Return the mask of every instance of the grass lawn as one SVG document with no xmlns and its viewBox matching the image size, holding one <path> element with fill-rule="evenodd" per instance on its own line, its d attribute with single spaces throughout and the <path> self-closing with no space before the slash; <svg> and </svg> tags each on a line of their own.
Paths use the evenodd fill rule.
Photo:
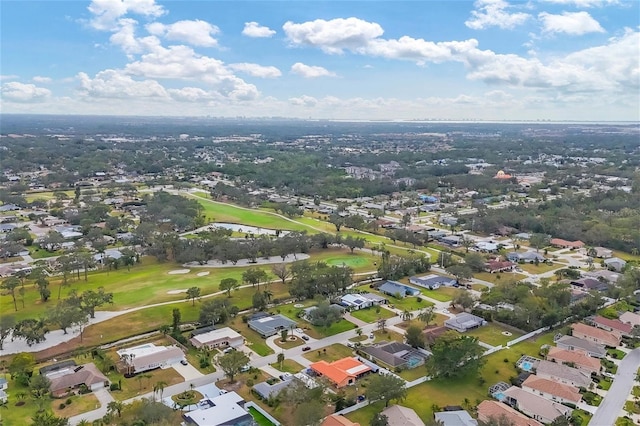
<svg viewBox="0 0 640 426">
<path fill-rule="evenodd" d="M 351 315 L 356 318 L 366 322 L 371 323 L 375 322 L 379 318 L 383 318 L 387 319 L 396 316 L 393 312 L 387 309 L 370 307 L 370 308 L 352 311 Z"/>
<path fill-rule="evenodd" d="M 260 426 L 273 426 L 273 423 L 266 417 L 260 412 L 253 407 L 249 407 L 248 410 L 251 415 L 256 423 Z"/>
<path fill-rule="evenodd" d="M 189 349 L 186 355 L 188 362 L 195 368 L 199 371 L 204 374 L 209 374 L 215 372 L 216 368 L 209 362 L 208 366 L 203 368 L 200 364 L 200 359 L 203 354 L 202 352 L 190 346 L 189 345 Z M 209 359 L 210 361 L 213 355 L 209 355 Z"/>
<path fill-rule="evenodd" d="M 408 321 L 402 321 L 395 326 L 406 330 L 410 326 L 416 326 L 422 329 L 426 327 L 426 324 L 414 317 L 414 318 Z M 443 325 L 445 321 L 450 317 L 442 314 L 435 313 L 434 318 L 429 322 L 429 326 L 439 325 Z"/>
<path fill-rule="evenodd" d="M 377 267 L 376 263 L 380 261 L 379 257 L 360 251 L 356 251 L 352 254 L 349 249 L 330 249 L 314 250 L 310 252 L 311 258 L 309 261 L 314 262 L 323 262 L 333 266 L 341 266 L 345 265 L 352 268 L 356 274 L 364 272 L 376 271 Z"/>
<path fill-rule="evenodd" d="M 422 293 L 426 296 L 439 301 L 446 302 L 452 300 L 455 294 L 458 289 L 453 287 L 441 287 L 435 290 L 421 289 Z"/>
<path fill-rule="evenodd" d="M 521 280 L 527 277 L 526 275 L 516 273 L 512 272 L 492 273 L 486 272 L 476 273 L 474 275 L 475 278 L 486 281 L 496 284 L 509 283 L 513 283 Z"/>
<path fill-rule="evenodd" d="M 545 263 L 540 263 L 536 266 L 535 264 L 526 263 L 516 265 L 523 270 L 532 274 L 540 274 L 548 272 L 557 269 L 561 268 L 563 266 L 556 263 L 549 265 Z"/>
<path fill-rule="evenodd" d="M 616 257 L 620 258 L 626 261 L 633 261 L 640 262 L 640 255 L 633 255 L 633 254 L 620 251 L 616 250 L 613 250 L 613 256 Z"/>
<path fill-rule="evenodd" d="M 387 341 L 404 342 L 404 335 L 394 331 L 388 330 L 384 331 L 380 330 L 373 331 L 374 339 L 372 343 L 378 343 L 383 341 Z"/>
<path fill-rule="evenodd" d="M 100 407 L 100 404 L 96 396 L 92 393 L 70 396 L 71 404 L 67 405 L 63 408 L 60 408 L 60 404 L 66 402 L 68 398 L 52 400 L 51 409 L 56 416 L 69 418 L 95 409 Z"/>
<path fill-rule="evenodd" d="M 140 374 L 130 378 L 126 378 L 121 374 L 114 372 L 109 373 L 107 376 L 112 383 L 122 383 L 122 390 L 111 392 L 112 396 L 117 400 L 123 401 L 138 395 L 147 393 L 153 391 L 154 384 L 163 381 L 169 386 L 175 384 L 184 382 L 184 378 L 171 367 L 166 369 L 158 369 Z M 152 377 L 144 377 L 145 373 Z"/>
<path fill-rule="evenodd" d="M 628 417 L 624 416 L 626 417 L 619 417 L 616 421 L 615 426 L 634 426 L 635 424 L 633 420 Z"/>
<path fill-rule="evenodd" d="M 392 296 L 386 296 L 389 301 L 389 305 L 398 309 L 412 311 L 420 310 L 429 306 L 433 306 L 433 303 L 419 296 L 409 296 L 404 298 L 398 299 Z"/>
<path fill-rule="evenodd" d="M 320 339 L 344 332 L 350 330 L 357 328 L 356 325 L 344 319 L 337 322 L 332 324 L 328 327 L 318 327 L 307 323 L 309 328 L 306 332 L 309 336 L 316 339 Z"/>
<path fill-rule="evenodd" d="M 295 361 L 290 359 L 286 359 L 281 363 L 276 362 L 269 365 L 274 368 L 283 372 L 294 374 L 299 372 L 303 370 L 305 367 Z"/>
<path fill-rule="evenodd" d="M 547 333 L 542 334 L 532 339 L 528 339 L 515 345 L 510 348 L 519 352 L 518 353 L 535 357 L 540 358 L 540 354 L 539 354 L 541 346 L 545 345 L 549 345 L 554 346 L 553 337 L 558 331 L 554 330 Z"/>
<path fill-rule="evenodd" d="M 620 360 L 625 357 L 626 353 L 620 350 L 611 348 L 609 349 L 607 349 L 607 355 L 614 359 Z"/>
<path fill-rule="evenodd" d="M 426 369 L 423 365 L 410 369 L 402 370 L 398 375 L 404 379 L 410 382 L 415 380 L 426 375 Z"/>
<path fill-rule="evenodd" d="M 34 259 L 42 259 L 60 255 L 64 254 L 64 250 L 60 250 L 54 251 L 51 252 L 44 249 L 41 249 L 34 246 L 34 248 L 30 250 L 30 256 Z"/>
<path fill-rule="evenodd" d="M 245 338 L 246 346 L 261 356 L 266 356 L 274 353 L 272 349 L 265 343 L 265 339 L 256 332 L 249 328 L 247 324 L 243 322 L 241 318 L 235 318 L 230 322 L 229 327 L 241 334 Z"/>
<path fill-rule="evenodd" d="M 275 344 L 280 347 L 284 349 L 288 349 L 302 345 L 305 342 L 301 338 L 294 336 L 289 335 L 287 338 L 287 341 L 283 343 L 280 338 L 276 338 L 274 341 Z"/>
<path fill-rule="evenodd" d="M 506 343 L 522 335 L 521 333 L 518 333 L 513 330 L 508 330 L 494 323 L 490 323 L 486 325 L 464 333 L 463 334 L 476 337 L 482 342 L 493 346 L 506 345 Z M 508 332 L 512 334 L 508 336 L 503 335 L 502 332 Z"/>
<path fill-rule="evenodd" d="M 640 414 L 640 407 L 633 401 L 626 401 L 624 407 L 624 409 L 627 413 Z"/>
<path fill-rule="evenodd" d="M 335 344 L 313 351 L 309 351 L 302 356 L 312 362 L 317 362 L 321 360 L 324 360 L 328 362 L 332 362 L 343 358 L 353 356 L 354 354 L 352 349 L 345 346 L 341 344 Z"/>
</svg>

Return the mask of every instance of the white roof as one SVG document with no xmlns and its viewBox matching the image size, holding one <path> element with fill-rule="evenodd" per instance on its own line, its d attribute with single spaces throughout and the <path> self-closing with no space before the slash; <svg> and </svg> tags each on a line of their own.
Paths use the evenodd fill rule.
<svg viewBox="0 0 640 426">
<path fill-rule="evenodd" d="M 349 374 L 352 375 L 356 375 L 356 376 L 366 371 L 369 371 L 370 369 L 371 368 L 366 365 L 362 364 L 351 368 L 345 371 Z"/>
<path fill-rule="evenodd" d="M 230 392 L 208 400 L 214 405 L 203 404 L 203 408 L 198 409 L 183 414 L 197 425 L 202 426 L 213 426 L 235 424 L 234 420 L 239 418 L 248 414 L 248 412 L 238 404 L 244 401 L 236 392 Z"/>
<path fill-rule="evenodd" d="M 193 336 L 192 339 L 200 343 L 205 343 L 211 341 L 227 338 L 228 339 L 232 339 L 243 338 L 240 334 L 228 327 L 217 329 L 204 333 Z"/>
</svg>

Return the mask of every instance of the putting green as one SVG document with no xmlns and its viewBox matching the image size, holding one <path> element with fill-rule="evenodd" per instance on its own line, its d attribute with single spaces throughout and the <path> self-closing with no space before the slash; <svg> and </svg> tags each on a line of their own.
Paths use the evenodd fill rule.
<svg viewBox="0 0 640 426">
<path fill-rule="evenodd" d="M 340 266 L 344 265 L 355 268 L 367 265 L 371 263 L 370 259 L 365 258 L 360 256 L 355 255 L 353 256 L 348 256 L 330 257 L 324 261 L 329 265 Z"/>
</svg>

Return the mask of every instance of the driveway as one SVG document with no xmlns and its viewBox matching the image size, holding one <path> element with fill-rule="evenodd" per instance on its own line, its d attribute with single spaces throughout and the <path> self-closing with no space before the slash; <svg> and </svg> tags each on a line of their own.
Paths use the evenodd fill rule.
<svg viewBox="0 0 640 426">
<path fill-rule="evenodd" d="M 633 387 L 637 371 L 640 366 L 640 348 L 636 348 L 624 357 L 619 366 L 613 383 L 608 393 L 603 400 L 591 420 L 588 426 L 603 426 L 614 425 L 617 419 L 622 413 L 625 402 Z"/>
<path fill-rule="evenodd" d="M 188 381 L 205 376 L 194 367 L 190 364 L 186 365 L 182 365 L 181 363 L 176 363 L 172 366 L 175 371 L 179 373 L 186 381 Z"/>
</svg>

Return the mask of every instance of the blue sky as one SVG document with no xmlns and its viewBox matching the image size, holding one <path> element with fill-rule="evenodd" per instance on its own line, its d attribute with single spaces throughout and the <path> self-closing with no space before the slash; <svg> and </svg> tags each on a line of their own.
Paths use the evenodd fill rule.
<svg viewBox="0 0 640 426">
<path fill-rule="evenodd" d="M 3 113 L 247 116 L 278 116 L 341 119 L 626 120 L 640 119 L 640 2 L 634 0 L 454 1 L 207 1 L 95 0 L 91 1 L 0 1 L 1 92 L 0 107 Z"/>
</svg>

